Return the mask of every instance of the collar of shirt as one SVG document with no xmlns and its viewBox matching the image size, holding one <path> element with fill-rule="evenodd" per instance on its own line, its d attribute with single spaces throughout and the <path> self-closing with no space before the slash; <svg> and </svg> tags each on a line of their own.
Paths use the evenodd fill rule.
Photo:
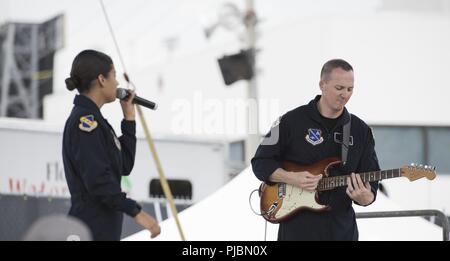
<svg viewBox="0 0 450 261">
<path fill-rule="evenodd" d="M 307 107 L 308 107 L 308 113 L 310 118 L 323 125 L 323 122 L 319 111 L 317 107 L 317 103 L 320 99 L 322 95 L 317 95 L 314 99 L 310 101 Z M 337 126 L 341 126 L 345 124 L 349 121 L 350 117 L 350 116 L 346 108 L 344 107 L 343 113 L 343 117 L 339 117 L 339 119 L 337 123 L 335 129 Z"/>
<path fill-rule="evenodd" d="M 97 106 L 91 99 L 86 96 L 82 95 L 76 95 L 73 102 L 75 106 L 80 106 L 85 108 L 90 111 L 94 113 L 97 118 L 102 118 L 100 119 L 104 120 L 103 116 L 100 111 L 100 110 Z"/>
</svg>

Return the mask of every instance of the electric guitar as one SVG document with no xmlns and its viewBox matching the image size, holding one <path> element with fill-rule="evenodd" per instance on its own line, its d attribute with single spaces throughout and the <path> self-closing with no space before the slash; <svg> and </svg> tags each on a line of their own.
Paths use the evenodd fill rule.
<svg viewBox="0 0 450 261">
<path fill-rule="evenodd" d="M 306 209 L 316 211 L 326 211 L 330 206 L 320 204 L 318 200 L 318 196 L 317 192 L 329 190 L 343 186 L 347 186 L 347 178 L 351 175 L 329 177 L 329 170 L 335 165 L 340 164 L 341 161 L 337 158 L 328 158 L 307 166 L 302 166 L 296 163 L 288 161 L 283 162 L 282 167 L 284 170 L 298 172 L 303 171 L 307 171 L 314 175 L 324 174 L 324 176 L 319 182 L 316 191 L 311 192 L 285 183 L 276 183 L 272 184 L 262 183 L 259 189 L 261 213 L 266 220 L 272 223 L 278 223 L 289 218 L 298 212 Z M 436 177 L 435 167 L 412 164 L 398 169 L 394 169 L 359 173 L 363 182 L 379 181 L 380 180 L 401 177 L 405 177 L 412 181 L 425 177 L 430 180 Z"/>
</svg>

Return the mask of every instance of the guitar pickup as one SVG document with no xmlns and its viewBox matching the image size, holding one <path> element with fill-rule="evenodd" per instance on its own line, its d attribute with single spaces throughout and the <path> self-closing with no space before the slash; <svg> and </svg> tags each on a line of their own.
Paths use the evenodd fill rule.
<svg viewBox="0 0 450 261">
<path fill-rule="evenodd" d="M 278 186 L 278 198 L 283 198 L 285 196 L 286 190 L 286 184 L 284 183 L 280 183 Z"/>
</svg>

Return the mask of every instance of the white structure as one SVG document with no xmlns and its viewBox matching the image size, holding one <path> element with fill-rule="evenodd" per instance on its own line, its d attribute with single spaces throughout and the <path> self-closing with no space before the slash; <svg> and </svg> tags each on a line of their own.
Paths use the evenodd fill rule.
<svg viewBox="0 0 450 261">
<path fill-rule="evenodd" d="M 332 1 L 263 0 L 254 2 L 260 21 L 257 28 L 258 46 L 258 94 L 260 101 L 260 131 L 264 134 L 278 116 L 291 109 L 310 100 L 318 93 L 319 70 L 326 60 L 337 57 L 346 59 L 354 66 L 356 78 L 354 96 L 348 105 L 348 109 L 371 124 L 434 126 L 450 126 L 448 99 L 450 95 L 447 76 L 450 69 L 450 6 L 448 0 L 402 0 Z M 242 46 L 235 35 L 219 29 L 208 42 L 203 34 L 203 20 L 215 20 L 223 1 L 158 1 L 138 0 L 122 1 L 104 0 L 115 30 L 129 74 L 137 87 L 138 94 L 159 103 L 158 111 L 144 111 L 151 128 L 157 137 L 177 135 L 176 141 L 198 137 L 202 140 L 212 137 L 220 142 L 207 143 L 198 147 L 188 142 L 184 145 L 167 144 L 159 148 L 166 174 L 183 178 L 196 172 L 198 162 L 210 165 L 204 175 L 216 179 L 211 183 L 199 180 L 199 187 L 194 181 L 194 189 L 212 189 L 194 196 L 196 201 L 215 191 L 229 179 L 224 171 L 225 150 L 220 141 L 236 137 L 242 138 L 246 133 L 246 82 L 238 82 L 229 88 L 225 88 L 216 59 L 225 54 L 236 53 Z M 37 3 L 26 0 L 1 0 L 0 5 L 0 22 L 13 21 L 41 22 L 60 13 L 66 16 L 66 46 L 55 55 L 54 94 L 45 99 L 45 122 L 61 127 L 70 110 L 73 97 L 64 87 L 64 80 L 69 74 L 71 61 L 80 50 L 91 48 L 103 51 L 112 56 L 119 74 L 123 71 L 97 1 L 86 0 L 72 1 L 41 0 Z M 53 167 L 61 177 L 60 144 L 45 142 L 59 134 L 20 131 L 24 125 L 31 127 L 33 123 L 27 123 L 0 136 L 1 175 L 29 178 L 31 172 L 39 171 L 42 180 Z M 427 208 L 449 209 L 448 178 L 441 176 L 438 167 L 438 178 L 430 183 L 419 181 L 412 183 L 394 180 L 384 183 L 397 203 L 412 209 Z M 145 145 L 139 145 L 137 155 L 146 159 L 139 159 L 131 179 L 133 186 L 145 186 L 137 192 L 131 191 L 137 198 L 147 196 L 146 187 L 154 172 L 148 175 L 147 171 L 154 169 Z M 122 114 L 118 104 L 110 104 L 103 109 L 113 126 L 118 126 Z M 247 196 L 247 191 L 235 202 L 226 202 L 230 214 Z M 244 10 L 245 0 L 228 0 Z M 24 141 L 21 132 L 38 134 Z M 7 191 L 9 184 L 7 178 L 0 183 Z M 191 210 L 181 213 L 182 222 L 190 222 L 183 219 Z M 188 240 L 194 234 L 186 231 Z M 210 211 L 201 213 L 205 215 L 216 214 Z M 264 225 L 258 225 L 258 231 L 262 231 Z M 30 190 L 39 190 L 39 184 Z M 208 239 L 199 232 L 199 238 Z M 205 160 L 205 156 L 212 157 L 211 161 Z M 361 239 L 365 235 L 361 226 Z M 232 238 L 225 233 L 222 238 Z M 187 172 L 185 166 L 193 167 Z M 261 233 L 254 236 L 262 239 Z M 191 145 L 199 150 L 192 151 Z"/>
<path fill-rule="evenodd" d="M 273 121 L 282 113 L 308 101 L 318 92 L 319 69 L 326 60 L 336 57 L 344 58 L 354 65 L 356 81 L 354 97 L 348 105 L 350 110 L 372 124 L 450 125 L 447 102 L 450 92 L 447 83 L 446 73 L 450 68 L 450 37 L 446 32 L 450 30 L 449 7 L 447 0 L 403 0 L 339 1 L 326 0 L 320 1 L 266 0 L 255 2 L 256 13 L 261 20 L 257 29 L 259 54 L 257 61 L 259 70 L 258 95 L 263 103 L 260 112 L 261 133 L 265 133 Z M 181 130 L 181 134 L 203 136 L 245 134 L 245 116 L 235 110 L 231 111 L 225 106 L 227 101 L 246 101 L 246 82 L 239 82 L 227 89 L 224 85 L 216 59 L 225 54 L 236 53 L 242 46 L 234 34 L 220 28 L 210 40 L 205 39 L 203 20 L 215 20 L 223 2 L 202 0 L 193 2 L 181 1 L 165 1 L 155 3 L 143 0 L 120 1 L 104 0 L 105 4 L 115 30 L 130 76 L 138 88 L 138 94 L 155 101 L 160 105 L 157 112 L 144 112 L 153 124 L 152 129 L 158 133 L 180 134 L 176 119 L 183 118 L 191 124 Z M 71 61 L 82 49 L 95 48 L 110 54 L 115 62 L 119 73 L 123 71 L 97 1 L 64 1 L 42 0 L 31 9 L 27 0 L 5 0 L 0 3 L 0 23 L 7 21 L 23 21 L 40 22 L 63 12 L 66 16 L 66 47 L 55 55 L 54 94 L 45 101 L 45 121 L 61 124 L 73 97 L 65 88 L 64 80 L 69 74 Z M 245 10 L 245 0 L 229 0 L 241 9 Z M 227 118 L 233 118 L 236 128 L 228 128 Z M 207 124 L 212 118 L 218 119 L 215 123 Z"/>
<path fill-rule="evenodd" d="M 0 119 L 0 194 L 10 194 L 40 196 L 68 197 L 69 193 L 65 179 L 62 161 L 62 133 L 63 127 L 44 123 L 40 121 L 9 119 Z M 196 202 L 214 192 L 228 182 L 242 167 L 242 162 L 229 160 L 231 145 L 225 141 L 187 140 L 173 139 L 160 137 L 154 141 L 167 179 L 180 179 L 192 182 L 193 195 L 192 202 Z M 128 179 L 127 186 L 123 188 L 129 193 L 132 198 L 139 200 L 149 200 L 149 184 L 151 180 L 159 178 L 147 144 L 143 137 L 138 137 L 135 165 L 131 174 Z M 234 154 L 238 153 L 239 146 Z"/>
</svg>

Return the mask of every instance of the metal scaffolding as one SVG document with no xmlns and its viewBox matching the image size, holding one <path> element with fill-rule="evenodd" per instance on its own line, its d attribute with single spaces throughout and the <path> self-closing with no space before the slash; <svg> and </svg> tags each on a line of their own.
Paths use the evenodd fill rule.
<svg viewBox="0 0 450 261">
<path fill-rule="evenodd" d="M 30 23 L 6 23 L 0 27 L 0 117 L 42 118 L 43 114 L 42 102 L 43 96 L 52 93 L 53 57 L 55 52 L 63 47 L 64 15 L 59 15 L 43 23 L 38 24 Z"/>
</svg>

